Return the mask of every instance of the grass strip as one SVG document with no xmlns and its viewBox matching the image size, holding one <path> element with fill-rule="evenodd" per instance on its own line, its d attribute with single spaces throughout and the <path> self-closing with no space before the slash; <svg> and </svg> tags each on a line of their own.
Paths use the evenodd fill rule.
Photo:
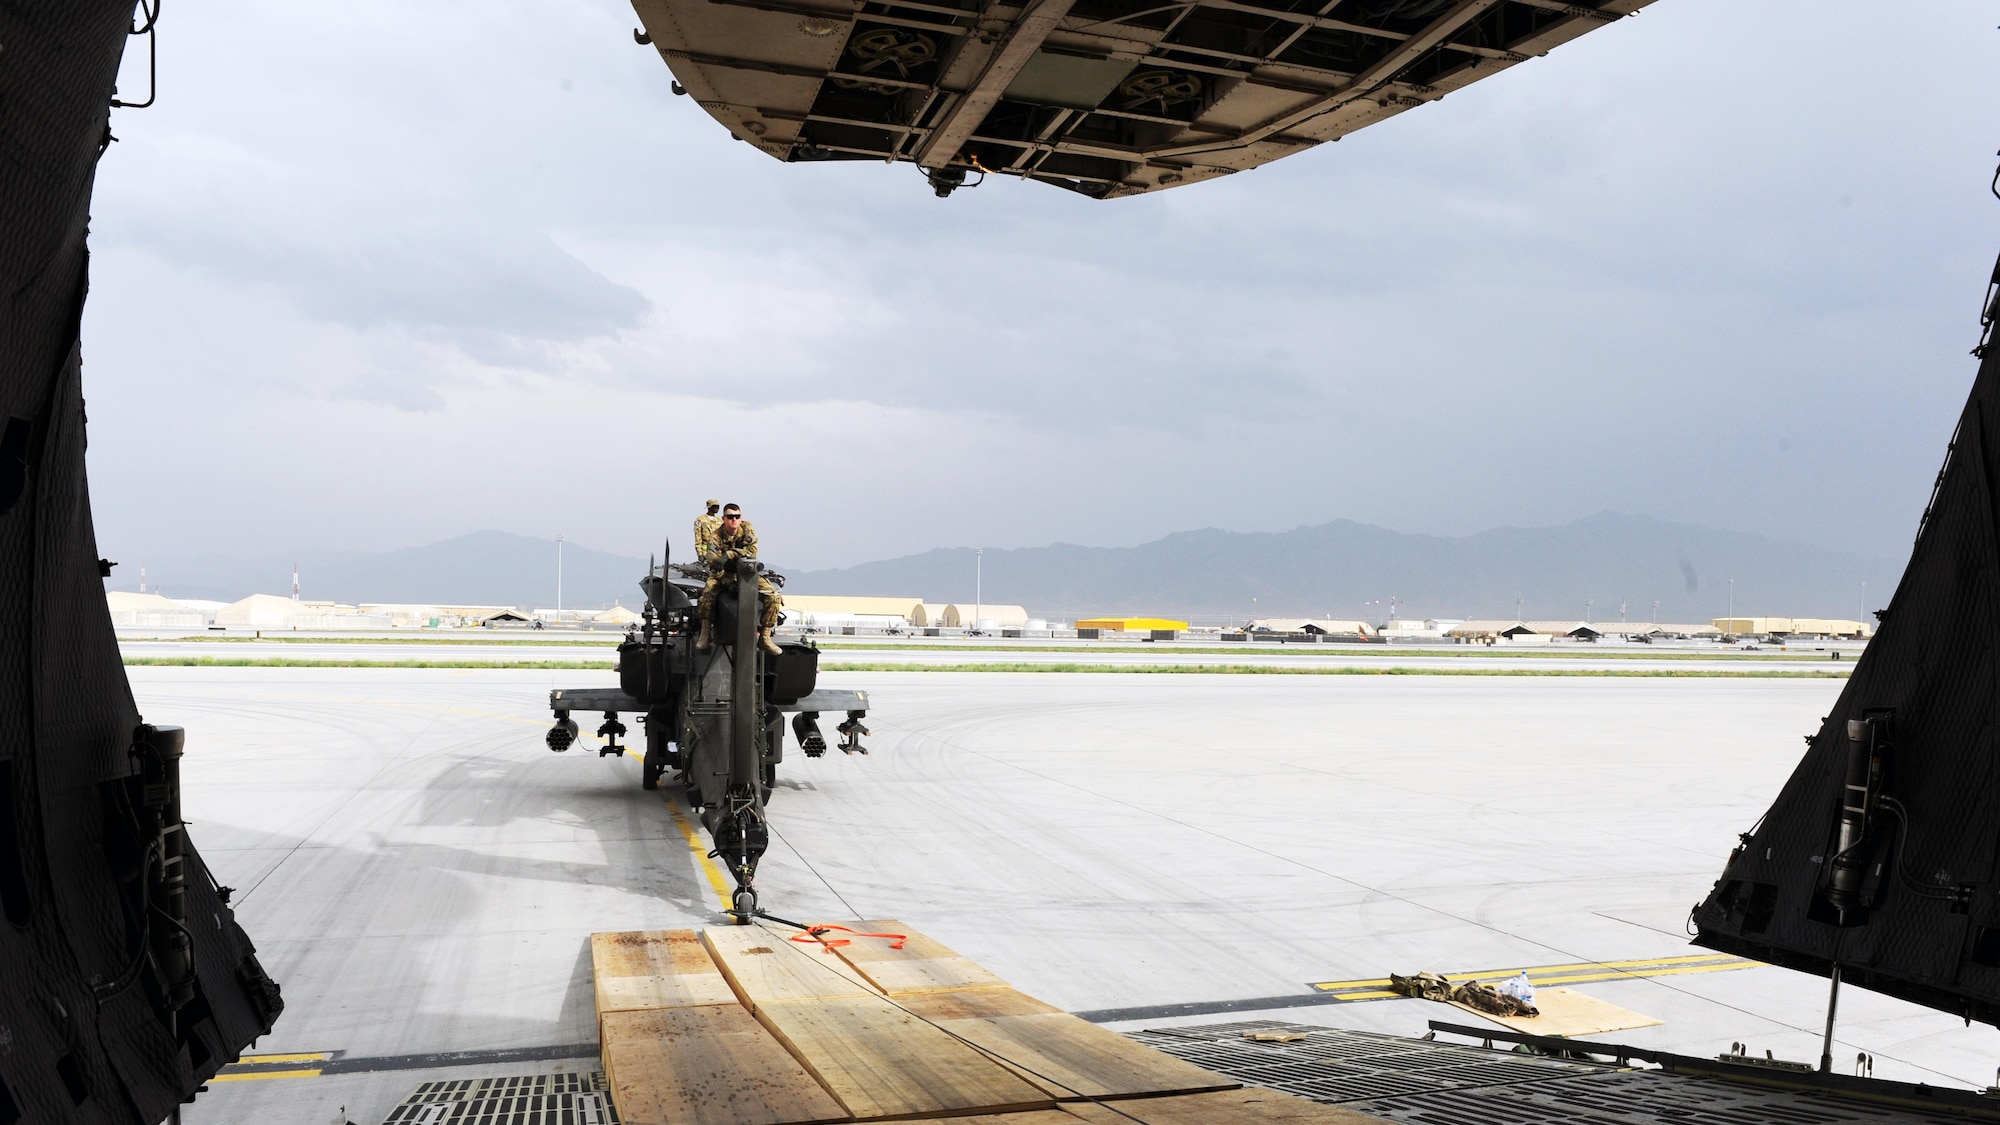
<svg viewBox="0 0 2000 1125">
<path fill-rule="evenodd" d="M 1847 671 L 1683 669 L 1443 668 L 1395 666 L 1295 667 L 1243 664 L 1184 665 L 1144 665 L 1061 663 L 1011 663 L 919 664 L 884 662 L 823 662 L 822 672 L 966 672 L 1285 675 L 1376 675 L 1528 677 L 1846 679 Z M 394 661 L 186 656 L 166 657 L 126 657 L 123 662 L 126 666 L 525 670 L 606 671 L 616 669 L 613 661 Z"/>
<path fill-rule="evenodd" d="M 974 643 L 938 644 L 833 640 L 822 636 L 810 638 L 824 651 L 943 652 L 1054 652 L 1171 655 L 1209 655 L 1227 651 L 1284 656 L 1339 655 L 1391 660 L 1421 657 L 1537 659 L 1542 660 L 1756 661 L 1810 659 L 1809 653 L 1832 650 L 1772 648 L 1754 652 L 1725 649 L 1717 652 L 1514 649 L 1480 646 L 1393 646 L 1379 645 L 1305 646 L 1267 642 L 1220 642 L 1196 646 L 1106 642 L 1031 645 L 999 643 L 985 645 Z M 569 636 L 503 634 L 482 636 L 339 637 L 279 635 L 265 637 L 198 635 L 159 638 L 129 638 L 121 643 L 133 646 L 153 644 L 317 644 L 521 646 L 614 648 L 624 639 L 622 634 L 587 639 Z"/>
<path fill-rule="evenodd" d="M 1127 665 L 1068 663 L 1013 663 L 917 664 L 882 662 L 831 662 L 820 664 L 821 671 L 858 672 L 1001 672 L 1066 673 L 1302 675 L 1363 675 L 1541 677 L 1847 679 L 1847 671 L 1651 669 L 1445 668 L 1394 666 L 1292 667 L 1264 665 Z"/>
<path fill-rule="evenodd" d="M 183 636 L 135 637 L 123 638 L 120 643 L 137 645 L 150 644 L 367 644 L 504 646 L 508 645 L 614 647 L 623 641 L 623 633 L 606 633 L 593 639 L 560 634 L 555 635 L 511 633 L 480 636 L 305 636 L 288 634 L 265 636 L 196 634 Z"/>
<path fill-rule="evenodd" d="M 554 670 L 614 670 L 615 661 L 553 660 L 520 661 L 472 660 L 461 661 L 441 660 L 404 661 L 386 660 L 298 659 L 274 657 L 247 657 L 171 656 L 161 657 L 127 656 L 122 662 L 127 666 L 345 668 L 407 669 L 531 669 Z"/>
<path fill-rule="evenodd" d="M 1629 651 L 1513 650 L 1476 646 L 1386 646 L 1354 645 L 1330 646 L 1232 642 L 1198 646 L 1138 644 L 1015 645 L 855 643 L 815 639 L 822 650 L 887 651 L 1138 653 L 1157 655 L 1208 655 L 1232 651 L 1258 655 L 1319 656 L 1339 655 L 1380 659 L 1407 659 L 1414 656 L 1431 657 L 1567 660 L 1701 660 L 1758 661 L 1811 659 L 1810 650 L 1767 649 L 1754 652 L 1727 649 L 1715 652 L 1665 651 Z"/>
</svg>

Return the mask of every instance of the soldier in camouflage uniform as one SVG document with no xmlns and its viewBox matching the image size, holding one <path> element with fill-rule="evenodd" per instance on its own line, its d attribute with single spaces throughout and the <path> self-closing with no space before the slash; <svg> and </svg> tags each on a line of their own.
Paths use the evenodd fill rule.
<svg viewBox="0 0 2000 1125">
<path fill-rule="evenodd" d="M 718 514 L 721 502 L 710 498 L 705 505 L 705 513 L 695 519 L 693 526 L 694 544 L 694 557 L 698 560 L 705 560 L 714 548 L 714 537 L 721 523 L 721 518 Z"/>
<path fill-rule="evenodd" d="M 724 586 L 735 586 L 737 580 L 731 568 L 736 559 L 756 559 L 758 542 L 753 526 L 741 518 L 740 508 L 733 503 L 722 508 L 721 522 L 713 540 L 712 549 L 704 558 L 709 574 L 698 602 L 701 630 L 696 645 L 697 651 L 706 652 L 712 647 L 715 602 Z M 757 582 L 762 608 L 759 631 L 759 644 L 766 653 L 777 655 L 781 652 L 771 635 L 777 625 L 782 600 L 773 584 L 760 575 Z"/>
</svg>

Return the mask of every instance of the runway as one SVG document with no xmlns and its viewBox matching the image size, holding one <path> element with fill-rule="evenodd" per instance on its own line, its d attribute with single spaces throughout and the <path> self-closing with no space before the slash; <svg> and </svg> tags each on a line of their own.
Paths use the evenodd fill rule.
<svg viewBox="0 0 2000 1125">
<path fill-rule="evenodd" d="M 1787 1058 L 1817 1058 L 1826 982 L 1768 967 L 1630 973 L 1705 952 L 1686 945 L 1685 916 L 1790 770 L 1841 681 L 860 672 L 827 674 L 825 685 L 871 689 L 872 755 L 806 760 L 789 750 L 771 812 L 777 835 L 760 879 L 767 908 L 792 919 L 898 917 L 973 957 L 1030 994 L 1121 1028 L 1242 1018 L 1199 1014 L 1251 1003 L 1259 1017 L 1416 1035 L 1452 1010 L 1413 999 L 1350 999 L 1311 987 L 1406 972 L 1611 963 L 1574 987 L 1666 1022 L 1611 1039 L 1707 1055 L 1740 1041 Z M 275 1033 L 256 1047 L 280 1076 L 219 1083 L 186 1112 L 187 1122 L 330 1121 L 335 1110 L 371 1125 L 423 1079 L 594 1067 L 587 936 L 591 931 L 714 924 L 719 904 L 704 868 L 661 796 L 639 790 L 637 761 L 543 748 L 548 687 L 606 682 L 608 673 L 516 670 L 134 667 L 130 673 L 148 720 L 188 727 L 186 815 L 288 1001 Z M 1985 1086 L 1994 1031 L 1851 988 L 1843 996 L 1836 1060 L 1873 1053 L 1878 1076 Z M 429 1067 L 441 1052 L 470 1052 L 481 1067 Z"/>
</svg>

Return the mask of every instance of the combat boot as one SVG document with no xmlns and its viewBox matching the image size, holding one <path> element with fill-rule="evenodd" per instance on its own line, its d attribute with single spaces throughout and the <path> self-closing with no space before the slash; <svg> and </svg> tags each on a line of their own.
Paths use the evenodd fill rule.
<svg viewBox="0 0 2000 1125">
<path fill-rule="evenodd" d="M 704 619 L 695 646 L 695 651 L 705 653 L 712 649 L 713 631 L 712 623 Z"/>
<path fill-rule="evenodd" d="M 767 631 L 759 630 L 759 644 L 763 651 L 774 656 L 781 655 L 782 651 Z"/>
</svg>

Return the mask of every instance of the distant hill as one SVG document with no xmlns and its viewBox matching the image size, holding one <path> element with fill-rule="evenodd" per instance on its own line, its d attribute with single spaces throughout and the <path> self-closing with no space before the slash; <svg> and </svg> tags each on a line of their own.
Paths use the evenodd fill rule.
<svg viewBox="0 0 2000 1125">
<path fill-rule="evenodd" d="M 1727 612 L 1732 577 L 1738 615 L 1859 617 L 1865 581 L 1869 608 L 1885 604 L 1903 565 L 1759 536 L 1603 512 L 1557 528 L 1500 528 L 1461 538 L 1406 534 L 1344 520 L 1275 534 L 1189 531 L 1126 549 L 1074 546 L 985 550 L 983 597 L 992 604 L 1023 604 L 1036 616 L 1141 612 L 1212 619 L 1269 616 L 1387 617 L 1387 598 L 1396 596 L 1407 617 L 1514 617 L 1517 596 L 1528 619 L 1580 619 L 1589 598 L 1593 620 L 1618 620 L 1621 599 L 1631 620 L 1646 620 L 1659 599 L 1658 621 L 1704 621 Z M 250 559 L 207 555 L 146 559 L 152 579 L 168 596 L 232 601 L 249 593 L 286 593 L 294 560 L 301 565 L 303 596 L 350 602 L 453 602 L 543 607 L 555 604 L 555 541 L 483 530 L 432 544 L 386 552 L 308 551 Z M 974 551 L 953 547 L 835 570 L 788 571 L 788 591 L 801 594 L 906 595 L 943 603 L 974 597 Z M 565 545 L 564 603 L 575 608 L 635 604 L 645 560 Z M 106 584 L 109 589 L 137 589 L 139 560 L 127 558 Z"/>
<path fill-rule="evenodd" d="M 1655 619 L 1665 621 L 1704 621 L 1728 612 L 1730 578 L 1734 578 L 1736 614 L 1859 618 L 1864 582 L 1869 609 L 1886 604 L 1903 561 L 1869 558 L 1747 534 L 1606 512 L 1555 528 L 1500 528 L 1460 538 L 1407 534 L 1345 520 L 1278 533 L 1237 533 L 1211 529 L 1180 533 L 1127 549 L 1069 546 L 984 551 L 984 598 L 988 603 L 1025 605 L 1037 615 L 1143 613 L 1206 617 L 1286 616 L 1387 617 L 1386 600 L 1395 595 L 1406 617 L 1514 617 L 1517 598 L 1529 619 L 1582 618 L 1588 598 L 1594 620 L 1618 620 L 1622 599 L 1629 620 Z M 788 589 L 798 593 L 916 596 L 935 601 L 970 600 L 974 595 L 975 552 L 956 547 L 835 570 L 793 573 Z"/>
<path fill-rule="evenodd" d="M 169 597 L 233 601 L 253 593 L 288 593 L 293 562 L 300 565 L 302 597 L 346 602 L 494 604 L 528 608 L 553 606 L 556 602 L 557 545 L 555 541 L 488 530 L 425 545 L 385 552 L 309 550 L 257 558 L 218 556 L 164 556 L 145 560 L 151 579 Z M 615 555 L 565 543 L 562 551 L 564 605 L 576 607 L 607 607 L 616 602 L 635 607 L 641 597 L 637 584 L 646 567 L 645 559 Z M 137 590 L 140 559 L 126 558 L 106 582 L 106 589 Z"/>
</svg>

